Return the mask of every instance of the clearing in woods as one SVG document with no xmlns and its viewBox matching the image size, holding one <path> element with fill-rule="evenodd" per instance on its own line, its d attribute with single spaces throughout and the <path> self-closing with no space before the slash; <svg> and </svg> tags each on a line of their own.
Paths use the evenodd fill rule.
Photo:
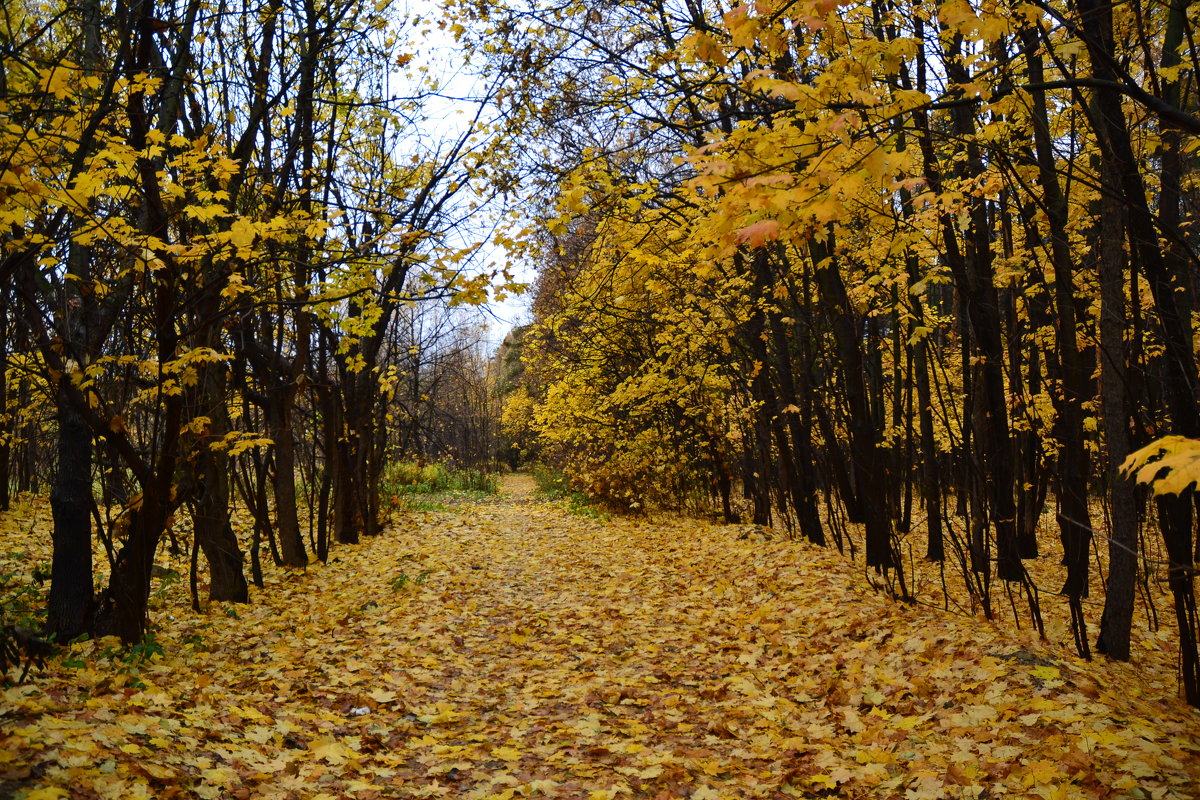
<svg viewBox="0 0 1200 800">
<path fill-rule="evenodd" d="M 417 797 L 711 798 L 848 797 L 1193 797 L 1200 782 L 1200 717 L 1173 696 L 1175 679 L 1132 665 L 1081 662 L 1062 650 L 938 608 L 901 605 L 871 591 L 860 572 L 832 551 L 678 517 L 620 519 L 572 514 L 564 504 L 537 501 L 528 478 L 514 477 L 498 501 L 406 514 L 383 537 L 334 551 L 330 563 L 298 572 L 274 571 L 251 605 L 189 611 L 182 583 L 165 587 L 153 610 L 162 654 L 123 654 L 109 641 L 79 643 L 41 675 L 0 695 L 0 796 L 23 798 L 336 798 Z M 14 520 L 0 537 L 0 554 L 32 546 Z"/>
</svg>

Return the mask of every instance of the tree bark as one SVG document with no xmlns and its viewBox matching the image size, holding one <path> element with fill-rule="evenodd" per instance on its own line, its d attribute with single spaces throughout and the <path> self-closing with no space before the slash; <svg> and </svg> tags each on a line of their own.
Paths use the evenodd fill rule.
<svg viewBox="0 0 1200 800">
<path fill-rule="evenodd" d="M 210 574 L 209 597 L 211 601 L 244 603 L 250 600 L 244 570 L 242 553 L 231 523 L 230 508 L 230 465 L 228 455 L 223 451 L 215 451 L 209 446 L 210 442 L 221 441 L 230 428 L 226 404 L 225 363 L 218 362 L 204 366 L 202 384 L 207 402 L 206 415 L 212 420 L 208 433 L 196 443 L 195 459 L 196 485 L 194 489 L 194 536 L 209 565 Z"/>
<path fill-rule="evenodd" d="M 858 326 L 831 245 L 815 241 L 810 243 L 816 278 L 823 300 L 833 313 L 833 330 L 841 362 L 850 417 L 849 424 L 851 457 L 854 473 L 857 501 L 863 514 L 866 528 L 865 546 L 867 566 L 881 572 L 895 569 L 899 572 L 901 566 L 892 537 L 891 523 L 887 513 L 887 478 L 867 395 L 866 374 Z"/>
<path fill-rule="evenodd" d="M 1138 163 L 1134 156 L 1120 93 L 1111 87 L 1119 86 L 1113 36 L 1112 3 L 1105 0 L 1079 0 L 1080 18 L 1094 76 L 1100 82 L 1094 91 L 1094 110 L 1102 157 L 1111 175 L 1117 176 L 1121 198 L 1127 210 L 1131 247 L 1145 271 L 1161 328 L 1166 371 L 1165 390 L 1174 431 L 1190 438 L 1200 437 L 1200 408 L 1197 404 L 1197 369 L 1192 348 L 1190 325 L 1176 295 L 1179 284 L 1164 256 Z M 1189 498 L 1161 498 L 1158 503 L 1159 521 L 1170 563 L 1168 578 L 1179 626 L 1181 680 L 1188 703 L 1200 707 L 1200 651 L 1194 591 L 1192 534 L 1193 516 Z"/>
<path fill-rule="evenodd" d="M 1108 474 L 1110 506 L 1110 526 L 1108 533 L 1109 575 L 1096 650 L 1117 660 L 1129 660 L 1130 642 L 1138 564 L 1137 508 L 1133 482 L 1120 474 L 1120 466 L 1131 451 L 1127 358 L 1124 336 L 1126 315 L 1123 291 L 1126 272 L 1123 242 L 1119 232 L 1125 229 L 1122 211 L 1113 182 L 1114 177 L 1106 168 L 1096 237 L 1101 296 L 1100 337 L 1102 411 L 1108 455 Z"/>
<path fill-rule="evenodd" d="M 62 644 L 87 631 L 94 602 L 94 586 L 91 532 L 91 504 L 92 432 L 75 407 L 64 388 L 60 387 L 56 395 L 58 410 L 58 464 L 50 496 L 53 521 L 51 583 L 47 606 L 46 632 Z M 71 380 L 69 376 L 62 376 L 59 381 Z"/>
</svg>

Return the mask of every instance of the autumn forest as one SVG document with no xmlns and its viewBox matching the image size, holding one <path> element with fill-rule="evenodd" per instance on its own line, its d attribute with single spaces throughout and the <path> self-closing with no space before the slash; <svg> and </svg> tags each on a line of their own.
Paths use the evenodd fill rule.
<svg viewBox="0 0 1200 800">
<path fill-rule="evenodd" d="M 1194 587 L 1200 550 L 1200 5 L 1184 0 L 825 0 L 544 2 L 540 0 L 8 0 L 0 15 L 0 796 L 25 799 L 130 797 L 906 797 L 1200 797 L 1200 624 Z M 516 303 L 524 317 L 510 330 L 495 310 Z"/>
</svg>

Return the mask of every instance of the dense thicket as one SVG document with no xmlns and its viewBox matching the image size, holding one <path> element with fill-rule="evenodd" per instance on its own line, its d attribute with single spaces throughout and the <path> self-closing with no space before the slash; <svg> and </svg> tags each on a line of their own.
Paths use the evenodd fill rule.
<svg viewBox="0 0 1200 800">
<path fill-rule="evenodd" d="M 596 4 L 507 3 L 497 25 L 530 66 L 517 103 L 544 125 L 547 180 L 554 188 L 542 225 L 543 274 L 527 358 L 537 379 L 529 405 L 546 453 L 557 456 L 581 486 L 616 503 L 718 503 L 725 514 L 783 526 L 814 541 L 856 548 L 841 521 L 861 523 L 865 562 L 901 595 L 907 594 L 904 564 L 912 554 L 955 563 L 987 614 L 993 614 L 997 585 L 1021 596 L 1039 626 L 1037 594 L 1024 564 L 1039 555 L 1064 560 L 1077 649 L 1090 653 L 1083 611 L 1096 530 L 1109 550 L 1099 650 L 1126 659 L 1136 579 L 1152 573 L 1168 580 L 1181 635 L 1183 684 L 1190 702 L 1200 703 L 1193 583 L 1196 517 L 1190 495 L 1141 495 L 1118 471 L 1129 453 L 1167 433 L 1199 436 L 1193 323 L 1197 273 L 1197 6 L 1187 3 L 766 0 L 741 4 L 639 0 Z M 1138 561 L 1138 525 L 1153 520 L 1168 562 Z M 1035 526 L 1049 506 L 1059 528 L 1061 550 L 1039 554 Z"/>
<path fill-rule="evenodd" d="M 493 436 L 480 362 L 484 342 L 449 305 L 480 303 L 492 276 L 477 266 L 476 219 L 495 204 L 494 176 L 503 172 L 505 129 L 488 116 L 489 90 L 458 105 L 475 112 L 457 123 L 435 123 L 438 62 L 425 48 L 419 72 L 412 53 L 438 30 L 433 20 L 399 16 L 384 3 L 338 0 L 302 2 L 55 2 L 7 2 L 0 16 L 0 265 L 3 306 L 0 342 L 5 428 L 0 447 L 0 505 L 6 506 L 10 484 L 27 491 L 51 482 L 54 551 L 46 627 L 61 642 L 82 633 L 116 633 L 129 643 L 143 636 L 154 554 L 177 525 L 191 533 L 193 565 L 205 556 L 212 600 L 245 601 L 249 592 L 242 550 L 250 548 L 251 581 L 261 582 L 261 551 L 292 567 L 326 556 L 331 541 L 351 542 L 380 530 L 379 479 L 389 456 L 478 458 Z M 103 542 L 111 577 L 98 592 L 93 577 L 92 536 Z M 254 531 L 234 531 L 230 509 L 239 501 L 253 514 Z M 494 146 L 487 171 L 479 169 L 484 142 Z"/>
</svg>

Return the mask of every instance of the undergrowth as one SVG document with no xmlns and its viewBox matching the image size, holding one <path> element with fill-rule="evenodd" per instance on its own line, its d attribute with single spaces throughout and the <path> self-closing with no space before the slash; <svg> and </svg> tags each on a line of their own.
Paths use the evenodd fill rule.
<svg viewBox="0 0 1200 800">
<path fill-rule="evenodd" d="M 417 511 L 454 512 L 455 506 L 483 501 L 499 492 L 499 478 L 497 474 L 475 469 L 455 469 L 441 463 L 419 464 L 412 462 L 393 462 L 385 468 L 380 489 L 386 503 L 394 510 Z"/>
<path fill-rule="evenodd" d="M 537 485 L 539 495 L 548 500 L 560 500 L 565 502 L 568 509 L 574 515 L 607 521 L 611 518 L 610 514 L 598 506 L 596 502 L 585 493 L 573 488 L 568 477 L 562 472 L 548 465 L 536 464 L 533 468 L 533 476 Z"/>
<path fill-rule="evenodd" d="M 413 462 L 393 462 L 385 468 L 382 483 L 384 492 L 390 495 L 413 494 L 436 494 L 455 491 L 495 494 L 499 491 L 499 480 L 496 474 L 477 469 L 455 469 L 441 463 L 421 464 Z"/>
</svg>

